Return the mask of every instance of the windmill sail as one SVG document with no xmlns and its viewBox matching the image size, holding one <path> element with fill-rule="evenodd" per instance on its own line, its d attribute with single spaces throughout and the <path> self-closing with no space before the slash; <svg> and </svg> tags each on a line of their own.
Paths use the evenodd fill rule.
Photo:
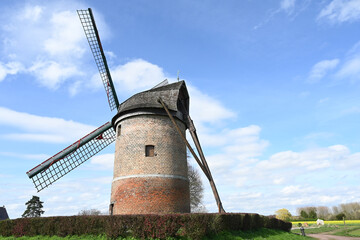
<svg viewBox="0 0 360 240">
<path fill-rule="evenodd" d="M 77 141 L 71 145 L 55 155 L 34 168 L 27 172 L 28 177 L 31 178 L 38 192 L 40 191 L 71 171 L 103 149 L 110 144 L 115 141 L 115 132 L 110 122 L 108 122 L 102 126 Z"/>
<path fill-rule="evenodd" d="M 101 77 L 108 99 L 109 104 L 111 110 L 118 109 L 119 105 L 118 99 L 115 90 L 113 83 L 107 63 L 98 32 L 92 12 L 90 8 L 86 10 L 77 10 L 77 11 L 90 47 L 93 55 Z"/>
</svg>

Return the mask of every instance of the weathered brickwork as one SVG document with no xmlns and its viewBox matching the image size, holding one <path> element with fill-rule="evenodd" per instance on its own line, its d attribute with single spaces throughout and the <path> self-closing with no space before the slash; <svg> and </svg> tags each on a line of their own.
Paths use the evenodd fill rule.
<svg viewBox="0 0 360 240">
<path fill-rule="evenodd" d="M 168 116 L 152 115 L 139 115 L 121 120 L 118 126 L 122 129 L 118 134 L 116 143 L 114 167 L 114 178 L 112 186 L 111 202 L 114 203 L 113 214 L 121 214 L 154 213 L 179 212 L 190 212 L 189 187 L 187 172 L 186 146 L 170 120 Z M 145 145 L 154 145 L 154 157 L 145 157 Z M 185 133 L 185 125 L 177 119 L 177 123 L 184 135 Z"/>
<path fill-rule="evenodd" d="M 112 198 L 116 200 L 114 207 L 114 214 L 137 214 L 160 213 L 190 212 L 189 199 L 189 186 L 187 181 L 178 179 L 154 177 L 148 178 L 128 178 L 114 182 L 112 186 Z"/>
</svg>

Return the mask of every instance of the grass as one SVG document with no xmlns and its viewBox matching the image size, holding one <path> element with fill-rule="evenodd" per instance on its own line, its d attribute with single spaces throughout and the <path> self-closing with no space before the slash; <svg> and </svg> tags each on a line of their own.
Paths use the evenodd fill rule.
<svg viewBox="0 0 360 240">
<path fill-rule="evenodd" d="M 305 234 L 312 234 L 327 233 L 330 235 L 344 236 L 353 237 L 360 237 L 360 220 L 348 220 L 347 219 L 345 227 L 343 224 L 343 221 L 325 221 L 328 222 L 333 223 L 333 225 L 327 224 L 323 226 L 319 227 L 311 228 L 305 228 Z M 294 233 L 300 233 L 300 229 L 295 229 L 290 232 Z M 297 224 L 293 222 L 293 226 L 297 226 Z M 312 225 L 312 226 L 316 226 L 316 223 Z M 306 223 L 310 223 L 312 222 L 308 222 Z M 335 225 L 336 224 L 338 224 L 340 225 Z"/>
<path fill-rule="evenodd" d="M 249 239 L 256 240 L 298 240 L 313 239 L 308 237 L 304 237 L 290 233 L 277 230 L 267 229 L 264 228 L 256 231 L 248 231 L 244 232 L 240 231 L 232 232 L 223 232 L 219 234 L 204 238 L 206 240 L 249 240 Z M 12 237 L 1 237 L 0 235 L 0 240 L 104 240 L 108 239 L 104 236 L 69 236 L 64 238 L 53 236 L 51 237 L 47 236 L 25 237 L 18 238 Z M 136 240 L 138 239 L 132 238 L 126 238 L 126 240 Z M 170 238 L 167 240 L 175 240 L 174 238 Z"/>
<path fill-rule="evenodd" d="M 352 236 L 360 237 L 360 228 L 355 230 L 354 230 L 348 233 Z"/>
<path fill-rule="evenodd" d="M 316 234 L 325 232 L 329 232 L 337 230 L 339 230 L 339 227 L 335 226 L 321 226 L 323 227 L 315 228 L 305 228 L 305 234 Z M 295 229 L 290 231 L 293 233 L 296 233 L 301 234 L 300 229 Z"/>
<path fill-rule="evenodd" d="M 360 226 L 348 226 L 350 227 L 345 227 L 339 231 L 335 232 L 333 235 L 343 236 L 356 237 L 360 237 Z"/>
<path fill-rule="evenodd" d="M 104 236 L 69 236 L 62 238 L 63 237 L 53 236 L 41 236 L 27 237 L 25 236 L 17 238 L 15 237 L 1 237 L 0 235 L 0 239 L 3 240 L 106 240 L 108 239 Z"/>
<path fill-rule="evenodd" d="M 244 232 L 240 231 L 232 232 L 224 232 L 211 237 L 205 238 L 207 240 L 249 240 L 247 239 L 258 240 L 297 240 L 314 239 L 309 237 L 305 237 L 291 233 L 286 232 L 277 230 L 267 229 L 264 228 L 256 231 L 250 231 Z"/>
</svg>

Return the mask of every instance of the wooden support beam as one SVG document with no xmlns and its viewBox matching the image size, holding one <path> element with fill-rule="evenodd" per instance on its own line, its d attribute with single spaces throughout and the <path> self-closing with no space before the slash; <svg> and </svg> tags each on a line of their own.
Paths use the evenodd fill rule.
<svg viewBox="0 0 360 240">
<path fill-rule="evenodd" d="M 190 132 L 193 139 L 196 147 L 201 159 L 201 162 L 198 157 L 185 137 L 176 123 L 175 119 L 174 118 L 171 114 L 165 103 L 163 102 L 161 98 L 159 98 L 158 101 L 163 107 L 171 120 L 174 126 L 187 146 L 190 151 L 209 181 L 217 204 L 219 213 L 225 213 L 225 210 L 223 208 L 217 189 L 213 179 L 209 168 L 201 148 L 196 132 L 196 130 L 189 115 L 186 116 L 188 119 L 190 123 L 189 129 L 191 129 Z"/>
<path fill-rule="evenodd" d="M 191 118 L 190 119 L 190 115 L 187 115 L 189 125 L 189 130 L 196 147 L 202 161 L 202 162 L 210 177 L 209 181 L 213 191 L 218 207 L 219 213 L 225 213 L 225 211 L 222 205 L 221 200 L 219 195 L 209 167 L 206 160 L 201 147 L 200 142 L 197 135 L 196 130 L 196 129 Z"/>
<path fill-rule="evenodd" d="M 189 143 L 186 139 L 186 137 L 185 137 L 176 123 L 174 118 L 173 117 L 165 104 L 160 97 L 158 100 L 161 104 L 167 113 L 173 124 L 183 140 L 192 154 L 194 158 L 197 162 L 202 170 L 205 174 L 208 179 L 210 179 L 210 177 L 208 174 L 206 169 L 201 162 L 194 151 Z"/>
</svg>

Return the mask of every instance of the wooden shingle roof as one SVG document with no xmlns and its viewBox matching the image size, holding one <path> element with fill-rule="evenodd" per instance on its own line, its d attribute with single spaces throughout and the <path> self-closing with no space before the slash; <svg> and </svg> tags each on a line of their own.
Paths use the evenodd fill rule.
<svg viewBox="0 0 360 240">
<path fill-rule="evenodd" d="M 159 96 L 164 101 L 169 109 L 173 111 L 179 111 L 185 114 L 185 111 L 189 113 L 189 97 L 187 89 L 184 81 L 181 81 L 163 86 L 145 91 L 138 93 L 127 99 L 127 100 L 120 104 L 118 113 L 121 114 L 133 110 L 140 109 L 153 108 L 162 109 L 162 105 L 158 102 Z M 180 102 L 186 109 L 182 109 Z"/>
<path fill-rule="evenodd" d="M 9 219 L 9 216 L 8 215 L 5 207 L 0 207 L 0 221 L 3 220 Z"/>
</svg>

